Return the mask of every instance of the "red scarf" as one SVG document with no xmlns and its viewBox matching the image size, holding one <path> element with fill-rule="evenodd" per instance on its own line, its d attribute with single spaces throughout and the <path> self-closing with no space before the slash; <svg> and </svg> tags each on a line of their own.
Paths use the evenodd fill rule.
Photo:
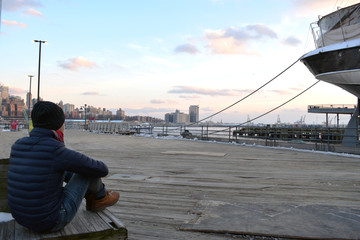
<svg viewBox="0 0 360 240">
<path fill-rule="evenodd" d="M 57 130 L 52 130 L 54 134 L 55 139 L 61 142 L 64 142 L 64 134 L 61 132 Z"/>
</svg>

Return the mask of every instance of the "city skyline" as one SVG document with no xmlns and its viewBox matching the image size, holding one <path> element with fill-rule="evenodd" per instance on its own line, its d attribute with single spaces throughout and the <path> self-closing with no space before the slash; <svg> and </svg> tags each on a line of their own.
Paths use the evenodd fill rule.
<svg viewBox="0 0 360 240">
<path fill-rule="evenodd" d="M 115 120 L 134 121 L 143 122 L 164 122 L 166 118 L 157 118 L 152 116 L 132 115 L 126 115 L 125 111 L 121 108 L 116 109 L 116 111 L 111 111 L 105 108 L 84 104 L 81 106 L 76 106 L 71 103 L 65 103 L 61 100 L 58 102 L 53 102 L 62 108 L 65 114 L 65 119 L 75 119 L 98 120 L 106 120 L 110 119 Z M 33 105 L 37 102 L 37 98 L 31 98 L 32 93 L 28 92 L 26 95 L 26 99 L 23 99 L 19 96 L 9 94 L 9 87 L 4 85 L 0 85 L 0 117 L 7 118 L 27 118 L 31 113 Z M 191 108 L 197 107 L 196 118 L 198 121 L 199 110 L 199 106 L 190 105 L 189 110 L 189 117 L 191 114 Z M 194 121 L 190 121 L 190 117 L 188 121 L 183 122 L 186 123 L 195 123 Z M 44 100 L 40 98 L 41 101 Z M 84 111 L 86 108 L 86 113 Z M 27 114 L 23 112 L 24 110 Z"/>
<path fill-rule="evenodd" d="M 11 94 L 26 98 L 29 86 L 28 74 L 34 76 L 32 84 L 32 97 L 37 95 L 38 44 L 31 41 L 37 39 L 49 42 L 42 46 L 40 98 L 54 102 L 65 101 L 80 106 L 86 103 L 93 106 L 101 106 L 114 112 L 120 106 L 131 115 L 145 115 L 163 118 L 165 113 L 178 109 L 185 112 L 189 105 L 201 105 L 200 119 L 205 118 L 237 101 L 263 84 L 287 67 L 302 55 L 314 48 L 308 24 L 317 20 L 319 15 L 325 15 L 339 7 L 345 7 L 358 2 L 353 0 L 342 1 L 334 0 L 290 0 L 285 2 L 238 0 L 160 1 L 162 0 L 131 2 L 108 1 L 104 4 L 80 0 L 76 2 L 35 0 L 29 1 L 3 0 L 1 17 L 0 50 L 2 54 L 0 61 L 0 83 L 9 85 Z M 317 81 L 302 63 L 298 62 L 288 72 L 253 96 L 208 120 L 236 123 L 243 122 L 249 117 L 253 118 L 283 103 Z M 325 120 L 325 115 L 307 114 L 307 106 L 318 104 L 356 104 L 356 98 L 343 90 L 327 83 L 321 82 L 307 92 L 283 107 L 255 122 L 275 123 L 279 115 L 283 122 L 295 122 L 305 115 L 308 124 L 319 124 Z M 346 124 L 350 117 L 341 115 L 341 122 Z"/>
</svg>

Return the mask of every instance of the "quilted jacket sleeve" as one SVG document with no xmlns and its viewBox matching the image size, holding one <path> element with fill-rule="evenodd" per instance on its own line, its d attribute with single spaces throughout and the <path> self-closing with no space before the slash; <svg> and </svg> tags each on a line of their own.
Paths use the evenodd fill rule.
<svg viewBox="0 0 360 240">
<path fill-rule="evenodd" d="M 85 176 L 94 177 L 105 177 L 108 173 L 108 169 L 106 165 L 101 161 L 96 160 L 89 157 L 76 151 L 71 150 L 67 148 L 61 143 L 56 151 L 55 169 L 62 171 L 69 171 L 77 173 Z"/>
</svg>

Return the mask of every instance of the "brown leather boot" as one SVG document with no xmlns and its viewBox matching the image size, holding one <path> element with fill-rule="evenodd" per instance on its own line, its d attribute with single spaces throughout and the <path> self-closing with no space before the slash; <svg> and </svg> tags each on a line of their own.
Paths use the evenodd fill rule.
<svg viewBox="0 0 360 240">
<path fill-rule="evenodd" d="M 113 192 L 109 190 L 106 190 L 106 193 L 104 198 L 96 200 L 92 194 L 89 194 L 85 196 L 86 200 L 86 208 L 87 210 L 96 212 L 97 211 L 101 211 L 105 209 L 105 208 L 113 205 L 118 201 L 119 197 L 119 193 L 117 192 Z"/>
</svg>

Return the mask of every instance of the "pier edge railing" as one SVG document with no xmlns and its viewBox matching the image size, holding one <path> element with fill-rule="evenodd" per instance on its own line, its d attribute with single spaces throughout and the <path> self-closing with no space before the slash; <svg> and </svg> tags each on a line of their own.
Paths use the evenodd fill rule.
<svg viewBox="0 0 360 240">
<path fill-rule="evenodd" d="M 137 134 L 148 134 L 157 137 L 178 137 L 208 141 L 227 142 L 241 144 L 253 144 L 266 146 L 283 147 L 287 147 L 312 150 L 360 154 L 359 130 L 349 132 L 355 132 L 355 134 L 351 135 L 345 131 L 345 127 L 329 126 L 331 127 L 323 127 L 319 125 L 300 125 L 286 126 L 270 125 L 257 126 L 251 125 L 242 126 L 230 125 L 207 125 L 207 124 L 188 126 L 184 125 L 158 124 L 143 124 L 132 122 L 88 122 L 84 125 L 84 121 L 66 121 L 65 124 L 66 129 L 81 129 L 93 132 L 102 133 L 130 135 Z M 349 147 L 343 144 L 344 138 L 348 139 L 352 139 L 358 144 Z M 19 121 L 16 130 L 28 129 L 27 123 Z M 10 124 L 2 123 L 0 129 L 10 130 Z"/>
<path fill-rule="evenodd" d="M 65 128 L 72 128 L 85 129 L 92 132 L 130 135 L 135 134 L 147 134 L 156 137 L 175 137 L 208 141 L 225 142 L 243 144 L 259 145 L 277 147 L 286 147 L 311 150 L 360 154 L 360 150 L 358 146 L 350 147 L 343 146 L 342 141 L 345 137 L 350 137 L 358 139 L 359 133 L 355 136 L 346 136 L 344 127 L 301 126 L 278 126 L 274 125 L 258 126 L 244 126 L 204 125 L 187 126 L 183 125 L 157 124 L 142 124 L 127 122 L 91 122 L 86 125 L 82 124 L 67 124 Z"/>
</svg>

